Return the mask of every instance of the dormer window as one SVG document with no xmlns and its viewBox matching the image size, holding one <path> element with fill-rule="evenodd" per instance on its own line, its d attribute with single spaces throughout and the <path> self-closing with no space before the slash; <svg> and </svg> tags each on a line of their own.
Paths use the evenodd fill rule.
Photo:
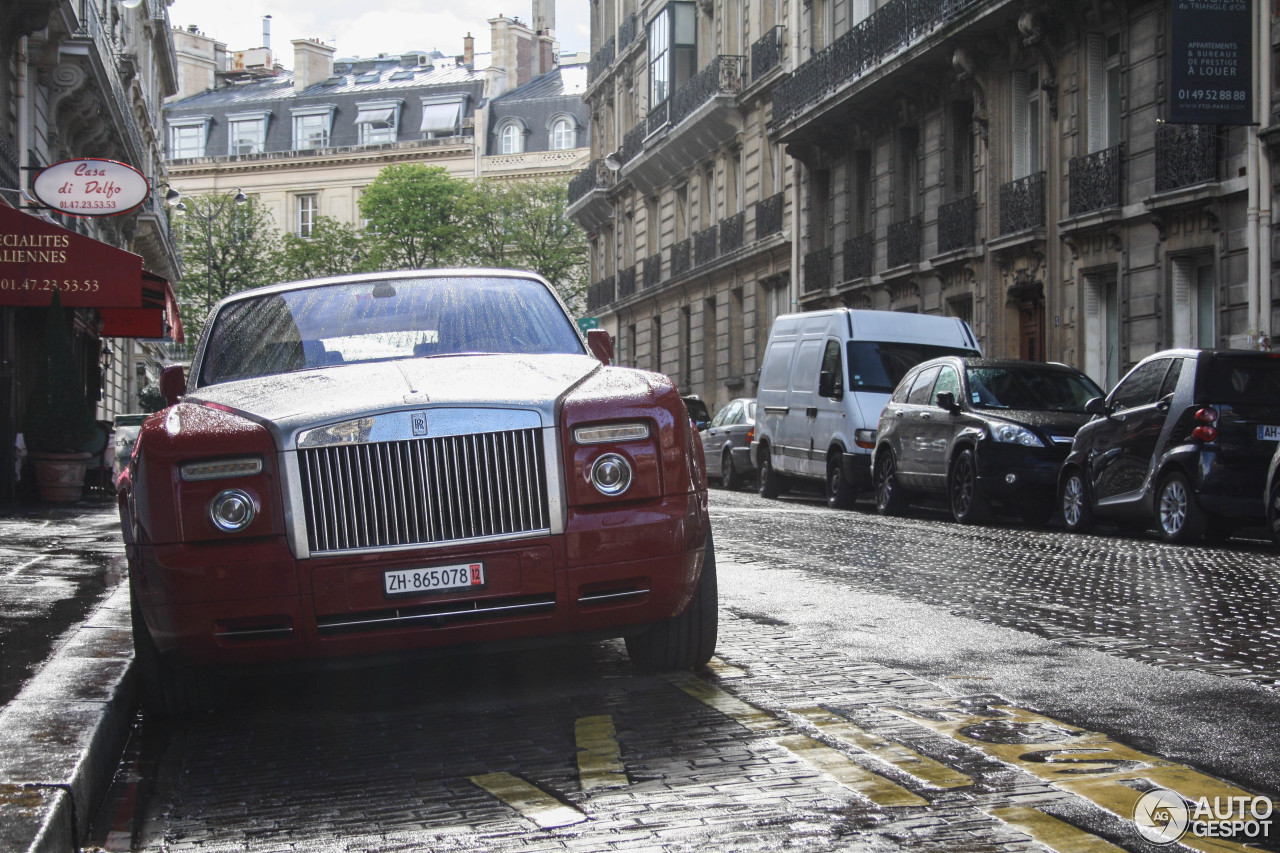
<svg viewBox="0 0 1280 853">
<path fill-rule="evenodd" d="M 565 115 L 558 115 L 551 120 L 549 135 L 549 150 L 568 150 L 578 147 L 578 123 L 573 117 Z"/>
<path fill-rule="evenodd" d="M 206 144 L 211 116 L 188 116 L 169 119 L 169 155 L 171 159 L 197 158 L 206 156 Z"/>
<path fill-rule="evenodd" d="M 524 152 L 526 131 L 524 124 L 518 119 L 510 118 L 505 120 L 499 125 L 498 134 L 499 154 L 519 154 Z"/>
<path fill-rule="evenodd" d="M 229 137 L 228 146 L 228 153 L 237 156 L 262 154 L 265 150 L 265 145 L 268 121 L 270 113 L 265 111 L 250 112 L 227 115 Z"/>
<path fill-rule="evenodd" d="M 291 112 L 293 117 L 293 149 L 298 150 L 315 150 L 329 147 L 333 115 L 335 107 L 331 105 L 292 108 Z"/>
<path fill-rule="evenodd" d="M 460 135 L 461 122 L 467 103 L 468 96 L 464 94 L 454 94 L 450 95 L 430 96 L 422 97 L 422 119 L 420 130 L 424 139 L 446 138 Z"/>
<path fill-rule="evenodd" d="M 398 123 L 401 101 L 390 101 L 369 102 L 357 104 L 357 115 L 355 121 L 359 136 L 359 144 L 364 145 L 395 142 L 398 134 Z"/>
</svg>

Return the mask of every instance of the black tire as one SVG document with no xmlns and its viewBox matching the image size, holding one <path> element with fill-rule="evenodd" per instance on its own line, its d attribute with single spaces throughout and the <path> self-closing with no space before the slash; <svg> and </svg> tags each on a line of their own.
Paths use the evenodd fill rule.
<svg viewBox="0 0 1280 853">
<path fill-rule="evenodd" d="M 949 503 L 954 520 L 962 524 L 983 524 L 991 518 L 990 502 L 978 492 L 976 457 L 971 449 L 964 449 L 953 461 L 947 483 Z"/>
<path fill-rule="evenodd" d="M 175 664 L 164 660 L 146 626 L 135 594 L 131 588 L 130 597 L 131 623 L 135 655 L 134 662 L 138 681 L 141 705 L 149 714 L 165 717 L 205 711 L 213 707 L 216 687 L 212 680 L 213 673 Z"/>
<path fill-rule="evenodd" d="M 741 476 L 736 471 L 733 465 L 731 450 L 726 447 L 722 457 L 722 461 L 720 481 L 723 488 L 727 490 L 737 490 L 741 488 L 742 484 Z"/>
<path fill-rule="evenodd" d="M 645 671 L 688 670 L 705 666 L 715 652 L 718 630 L 718 598 L 715 555 L 711 532 L 708 527 L 703 565 L 694 597 L 684 613 L 646 628 L 643 632 L 627 637 L 625 641 L 629 658 L 636 667 Z"/>
<path fill-rule="evenodd" d="M 1272 486 L 1269 495 L 1266 515 L 1268 527 L 1273 543 L 1280 547 L 1280 476 Z"/>
<path fill-rule="evenodd" d="M 891 450 L 883 448 L 876 453 L 873 477 L 874 494 L 877 511 L 883 515 L 899 515 L 906 509 L 906 498 L 896 480 L 896 460 Z"/>
<path fill-rule="evenodd" d="M 1204 535 L 1207 525 L 1207 519 L 1196 498 L 1185 475 L 1175 470 L 1162 479 L 1156 495 L 1157 529 L 1164 540 L 1171 543 L 1186 544 L 1198 541 Z"/>
<path fill-rule="evenodd" d="M 771 464 L 770 448 L 766 445 L 761 445 L 759 449 L 760 466 L 758 477 L 758 492 L 761 497 L 772 499 L 788 491 L 789 485 L 785 477 L 777 473 Z"/>
<path fill-rule="evenodd" d="M 1095 519 L 1087 485 L 1082 472 L 1077 468 L 1070 468 L 1060 480 L 1058 505 L 1063 517 L 1064 525 L 1069 532 L 1083 533 L 1092 529 Z"/>
<path fill-rule="evenodd" d="M 855 504 L 856 496 L 854 488 L 843 476 L 840 454 L 836 453 L 827 459 L 826 498 L 829 507 L 836 509 L 849 509 Z"/>
</svg>

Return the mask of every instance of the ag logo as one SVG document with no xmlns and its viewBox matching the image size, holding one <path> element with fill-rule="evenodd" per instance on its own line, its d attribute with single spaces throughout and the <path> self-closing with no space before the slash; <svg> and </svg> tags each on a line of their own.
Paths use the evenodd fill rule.
<svg viewBox="0 0 1280 853">
<path fill-rule="evenodd" d="M 414 436 L 426 436 L 428 432 L 427 416 L 425 411 L 411 412 L 411 422 L 412 432 Z"/>
<path fill-rule="evenodd" d="M 1163 788 L 1156 788 L 1143 794 L 1139 799 L 1134 808 L 1133 820 L 1140 835 L 1145 839 L 1155 844 L 1168 844 L 1179 840 L 1187 831 L 1190 816 L 1185 802 L 1180 795 L 1171 790 Z"/>
</svg>

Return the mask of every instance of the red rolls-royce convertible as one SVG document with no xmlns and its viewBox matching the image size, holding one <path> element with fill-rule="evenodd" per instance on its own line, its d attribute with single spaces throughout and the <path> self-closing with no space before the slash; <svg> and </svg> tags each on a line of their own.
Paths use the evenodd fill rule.
<svg viewBox="0 0 1280 853">
<path fill-rule="evenodd" d="M 613 349 L 607 334 L 593 329 L 585 341 L 548 283 L 531 273 L 493 270 L 441 270 L 356 275 L 282 284 L 236 294 L 218 303 L 196 348 L 189 375 L 170 367 L 161 380 L 170 405 L 145 421 L 118 489 L 132 595 L 134 642 L 144 706 L 155 713 L 180 713 L 212 704 L 216 669 L 409 653 L 431 648 L 565 638 L 624 637 L 631 661 L 648 670 L 705 665 L 713 653 L 717 631 L 715 564 L 700 443 L 677 389 L 661 374 L 609 365 Z"/>
</svg>

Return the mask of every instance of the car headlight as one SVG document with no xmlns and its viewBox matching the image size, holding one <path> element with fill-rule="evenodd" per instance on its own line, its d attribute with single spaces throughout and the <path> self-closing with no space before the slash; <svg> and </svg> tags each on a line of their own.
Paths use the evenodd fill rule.
<svg viewBox="0 0 1280 853">
<path fill-rule="evenodd" d="M 575 441 L 582 445 L 616 442 L 636 441 L 648 438 L 650 433 L 648 424 L 642 423 L 626 423 L 579 427 L 575 428 L 573 433 Z"/>
<path fill-rule="evenodd" d="M 184 463 L 180 467 L 180 476 L 183 481 L 191 482 L 233 477 L 257 475 L 263 470 L 263 460 L 257 457 L 248 457 L 244 458 L 226 459 Z"/>
<path fill-rule="evenodd" d="M 1029 447 L 1044 447 L 1043 442 L 1032 432 L 1024 427 L 1009 423 L 992 423 L 988 425 L 991 436 L 996 442 L 1018 444 Z"/>
<path fill-rule="evenodd" d="M 251 524 L 256 514 L 256 506 L 252 497 L 241 489 L 229 489 L 221 492 L 213 498 L 210 504 L 210 519 L 218 529 L 228 533 L 240 532 Z"/>
<path fill-rule="evenodd" d="M 620 495 L 628 489 L 632 480 L 632 469 L 630 463 L 618 453 L 606 453 L 597 458 L 592 464 L 589 473 L 589 479 L 593 486 L 602 494 L 610 497 Z"/>
</svg>

